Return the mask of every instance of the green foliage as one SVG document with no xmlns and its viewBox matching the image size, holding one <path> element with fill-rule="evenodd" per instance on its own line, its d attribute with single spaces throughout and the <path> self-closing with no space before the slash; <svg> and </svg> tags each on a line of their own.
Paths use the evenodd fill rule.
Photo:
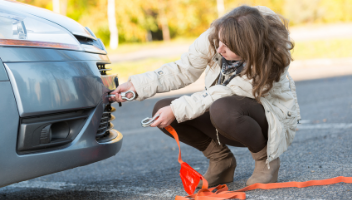
<svg viewBox="0 0 352 200">
<path fill-rule="evenodd" d="M 122 1 L 116 1 L 116 18 L 120 43 L 129 42 L 143 42 L 147 41 L 148 32 L 157 32 L 162 30 L 162 22 L 166 19 L 170 32 L 171 38 L 180 37 L 194 37 L 198 36 L 208 28 L 213 20 L 218 18 L 216 0 L 211 0 L 207 1 L 201 0 L 130 0 Z M 240 5 L 245 4 L 253 6 L 260 5 L 269 7 L 274 11 L 284 16 L 290 20 L 291 25 L 295 25 L 318 22 L 319 23 L 352 22 L 352 0 L 253 0 L 224 0 L 225 10 L 228 11 Z M 109 30 L 107 18 L 107 0 L 67 0 L 67 16 L 79 22 L 83 25 L 89 27 L 102 39 L 105 44 L 109 44 Z M 52 0 L 18 0 L 18 1 L 45 8 L 52 9 Z"/>
<path fill-rule="evenodd" d="M 96 8 L 97 4 L 95 0 L 76 0 L 74 1 L 68 1 L 67 10 L 67 16 L 77 21 L 79 21 L 85 15 L 90 15 L 95 13 L 91 12 Z"/>
<path fill-rule="evenodd" d="M 39 7 L 45 8 L 51 10 L 52 10 L 52 3 L 51 1 L 43 0 L 17 0 L 17 1 L 28 4 L 33 5 Z"/>
<path fill-rule="evenodd" d="M 302 0 L 286 0 L 286 2 L 284 6 L 284 10 L 285 16 L 289 19 L 292 24 L 299 24 L 316 21 L 319 18 L 321 18 L 322 12 L 322 8 L 318 7 L 320 0 L 308 0 L 310 1 Z"/>
<path fill-rule="evenodd" d="M 333 0 L 335 1 L 327 0 L 321 0 L 320 5 L 323 14 L 322 14 L 321 18 L 317 20 L 323 22 L 327 23 L 336 22 L 345 22 L 352 21 L 352 0 Z"/>
</svg>

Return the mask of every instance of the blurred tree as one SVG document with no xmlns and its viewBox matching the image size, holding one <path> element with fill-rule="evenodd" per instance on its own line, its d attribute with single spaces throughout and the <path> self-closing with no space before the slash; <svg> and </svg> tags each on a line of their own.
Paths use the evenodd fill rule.
<svg viewBox="0 0 352 200">
<path fill-rule="evenodd" d="M 60 10 L 61 12 L 59 13 L 66 16 L 67 12 L 67 6 L 68 0 L 60 0 Z"/>
<path fill-rule="evenodd" d="M 116 25 L 118 32 L 118 39 L 119 43 L 128 42 L 142 42 L 159 39 L 169 40 L 171 38 L 180 37 L 194 37 L 198 36 L 210 26 L 211 22 L 221 15 L 220 13 L 227 12 L 240 5 L 245 4 L 252 6 L 260 5 L 269 7 L 277 13 L 281 14 L 290 20 L 293 25 L 318 22 L 321 23 L 352 22 L 352 0 L 256 0 L 211 0 L 207 1 L 201 0 L 139 0 L 121 1 L 115 2 L 115 15 Z M 55 1 L 60 1 L 60 13 L 65 14 L 64 8 L 67 8 L 66 12 L 67 16 L 90 28 L 102 39 L 105 44 L 109 44 L 111 35 L 108 17 L 108 0 L 16 0 L 22 2 L 52 10 Z"/>
<path fill-rule="evenodd" d="M 119 38 L 123 41 L 137 42 L 142 41 L 146 41 L 147 35 L 147 31 L 152 29 L 150 27 L 153 21 L 151 16 L 147 16 L 145 11 L 141 5 L 144 4 L 143 0 L 136 0 L 132 1 L 119 1 L 116 8 L 116 17 L 118 29 L 120 30 Z"/>
<path fill-rule="evenodd" d="M 17 0 L 17 1 L 32 5 L 39 7 L 45 8 L 51 10 L 52 10 L 53 6 L 52 8 L 52 3 L 50 1 L 46 0 Z"/>
<path fill-rule="evenodd" d="M 108 12 L 108 19 L 110 34 L 110 48 L 112 49 L 116 49 L 118 46 L 118 30 L 116 24 L 116 19 L 115 12 L 116 14 L 115 7 L 115 0 L 108 0 L 107 10 Z"/>
<path fill-rule="evenodd" d="M 166 11 L 169 6 L 169 0 L 159 0 L 158 3 L 158 19 L 160 26 L 162 30 L 163 38 L 164 41 L 170 41 L 170 34 L 168 22 L 168 16 L 166 15 Z"/>
<path fill-rule="evenodd" d="M 252 0 L 251 5 L 254 6 L 264 6 L 268 7 L 276 13 L 281 14 L 281 15 L 284 14 L 284 9 L 285 1 L 287 0 Z"/>
<path fill-rule="evenodd" d="M 54 12 L 64 15 L 66 15 L 67 9 L 67 0 L 52 0 L 53 10 Z"/>
<path fill-rule="evenodd" d="M 319 6 L 320 0 L 308 0 L 310 1 L 302 0 L 285 0 L 284 10 L 284 14 L 286 18 L 290 19 L 291 24 L 298 24 L 310 22 L 309 23 L 316 21 L 319 17 L 320 18 L 322 14 L 321 9 Z"/>
<path fill-rule="evenodd" d="M 98 2 L 100 2 L 100 0 L 99 1 L 93 0 L 67 0 L 67 16 L 77 21 L 81 21 L 80 20 L 88 15 L 90 18 L 94 18 L 99 14 L 98 12 L 94 12 L 98 7 Z M 105 8 L 104 13 L 106 13 L 106 6 L 104 6 Z M 104 19 L 107 20 L 107 19 L 108 18 Z"/>
<path fill-rule="evenodd" d="M 224 4 L 224 0 L 217 0 L 217 5 L 218 15 L 220 18 L 223 14 L 224 16 L 225 9 Z"/>
<path fill-rule="evenodd" d="M 53 0 L 53 11 L 57 13 L 60 13 L 61 9 L 60 8 L 60 0 Z"/>
<path fill-rule="evenodd" d="M 275 12 L 279 14 L 283 14 L 283 9 L 285 4 L 285 0 L 225 0 L 226 10 L 227 13 L 228 11 L 232 10 L 232 9 L 241 5 L 258 6 L 264 6 L 268 7 Z"/>
<path fill-rule="evenodd" d="M 320 19 L 317 21 L 329 23 L 334 22 L 345 22 L 352 21 L 352 0 L 335 0 L 333 1 L 329 0 L 321 0 L 319 6 L 321 9 L 322 14 Z"/>
<path fill-rule="evenodd" d="M 198 36 L 207 29 L 208 29 L 212 21 L 214 21 L 218 16 L 217 7 L 217 3 L 215 0 L 211 1 L 206 1 L 206 3 L 202 0 L 179 0 L 173 2 L 177 5 L 172 5 L 172 11 L 168 12 L 169 18 L 169 26 L 171 31 L 171 35 L 177 36 L 192 37 Z"/>
<path fill-rule="evenodd" d="M 174 20 L 175 14 L 176 11 L 179 6 L 179 0 L 145 0 L 147 1 L 143 1 L 141 5 L 146 15 L 154 18 L 153 22 L 151 23 L 154 23 L 153 29 L 150 29 L 151 32 L 154 33 L 154 36 L 157 36 L 157 32 L 161 31 L 162 35 L 162 39 L 165 41 L 169 41 L 171 37 L 170 24 L 170 20 Z M 158 40 L 158 37 L 154 38 Z"/>
</svg>

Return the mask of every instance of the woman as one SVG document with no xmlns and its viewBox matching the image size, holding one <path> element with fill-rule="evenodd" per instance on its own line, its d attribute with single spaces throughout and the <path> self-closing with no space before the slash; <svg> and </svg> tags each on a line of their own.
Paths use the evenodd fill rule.
<svg viewBox="0 0 352 200">
<path fill-rule="evenodd" d="M 297 101 L 294 82 L 288 73 L 288 67 L 292 59 L 289 50 L 293 49 L 293 45 L 289 40 L 286 20 L 280 17 L 266 7 L 258 7 L 240 6 L 212 23 L 210 29 L 203 33 L 190 47 L 188 52 L 182 55 L 180 60 L 166 64 L 154 71 L 132 76 L 112 93 L 116 95 L 112 100 L 123 102 L 119 93 L 129 90 L 135 91 L 138 95 L 137 100 L 142 100 L 152 96 L 156 93 L 165 92 L 181 88 L 195 82 L 205 70 L 205 90 L 188 96 L 160 100 L 154 107 L 153 116 L 159 114 L 160 116 L 151 126 L 160 128 L 166 135 L 171 135 L 163 128 L 171 124 L 177 132 L 181 141 L 201 151 L 209 160 L 209 167 L 204 176 L 212 186 L 233 181 L 234 172 L 236 167 L 236 159 L 226 145 L 248 148 L 255 162 L 255 168 L 251 177 L 247 180 L 246 184 L 277 182 L 280 163 L 279 156 L 288 148 L 294 137 L 297 122 L 300 118 L 300 111 Z"/>
</svg>

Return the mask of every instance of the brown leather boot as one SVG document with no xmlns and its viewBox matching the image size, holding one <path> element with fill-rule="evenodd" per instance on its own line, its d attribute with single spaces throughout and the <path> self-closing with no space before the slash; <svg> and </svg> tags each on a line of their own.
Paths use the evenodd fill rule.
<svg viewBox="0 0 352 200">
<path fill-rule="evenodd" d="M 210 188 L 211 187 L 220 184 L 228 183 L 233 181 L 234 173 L 236 166 L 236 160 L 234 156 L 230 150 L 226 145 L 222 144 L 220 145 L 213 140 L 212 140 L 210 144 L 208 146 L 203 152 L 204 156 L 208 158 L 209 160 L 209 166 L 207 172 L 203 175 L 208 182 Z M 198 183 L 198 188 L 201 188 L 202 184 L 201 180 L 199 184 Z"/>
<path fill-rule="evenodd" d="M 270 167 L 270 169 L 268 169 L 268 167 L 266 163 L 267 155 L 267 147 L 264 147 L 260 152 L 254 153 L 251 152 L 252 156 L 255 161 L 255 168 L 253 173 L 251 177 L 247 180 L 246 185 L 251 185 L 257 183 L 273 183 L 277 182 L 278 178 L 278 173 L 280 166 L 280 159 L 278 158 L 274 160 L 269 163 Z"/>
</svg>

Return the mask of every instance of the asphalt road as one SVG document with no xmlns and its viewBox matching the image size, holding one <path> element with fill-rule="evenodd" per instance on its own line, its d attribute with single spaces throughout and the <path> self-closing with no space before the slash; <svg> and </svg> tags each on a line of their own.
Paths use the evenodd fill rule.
<svg viewBox="0 0 352 200">
<path fill-rule="evenodd" d="M 175 195 L 185 195 L 179 175 L 179 165 L 177 161 L 178 148 L 174 140 L 166 136 L 156 128 L 141 128 L 140 120 L 151 115 L 152 107 L 159 99 L 155 98 L 139 102 L 132 102 L 126 103 L 120 108 L 116 105 L 117 109 L 115 127 L 123 133 L 124 139 L 122 149 L 117 155 L 105 160 L 89 165 L 11 185 L 0 189 L 0 199 L 43 199 L 47 200 L 62 199 L 112 199 L 116 200 L 125 199 L 174 199 Z M 293 143 L 281 157 L 281 167 L 279 173 L 279 182 L 316 180 L 341 176 L 352 176 L 352 76 L 340 77 L 297 82 L 297 91 L 303 119 Z M 247 192 L 247 199 L 352 199 L 352 184 L 340 184 L 335 185 L 314 187 L 299 189 L 258 190 Z M 235 174 L 234 182 L 228 185 L 231 190 L 242 188 L 254 169 L 254 163 L 249 152 L 246 148 L 240 148 L 230 147 L 238 162 Z M 187 162 L 201 173 L 205 173 L 207 166 L 207 161 L 201 152 L 182 144 L 183 160 Z"/>
</svg>

